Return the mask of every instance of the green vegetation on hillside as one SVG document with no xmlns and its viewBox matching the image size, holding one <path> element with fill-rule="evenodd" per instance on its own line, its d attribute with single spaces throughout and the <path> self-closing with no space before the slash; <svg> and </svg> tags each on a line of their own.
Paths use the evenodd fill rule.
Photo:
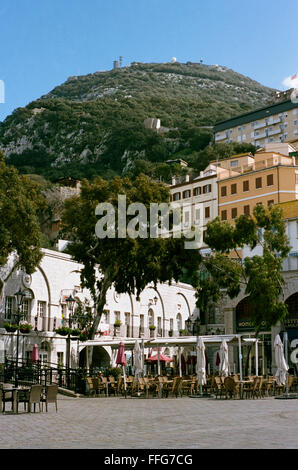
<svg viewBox="0 0 298 470">
<path fill-rule="evenodd" d="M 176 63 L 172 64 L 136 64 L 116 70 L 96 73 L 80 77 L 72 77 L 49 93 L 25 107 L 16 109 L 0 126 L 0 146 L 6 155 L 7 163 L 17 167 L 21 173 L 41 175 L 48 180 L 54 181 L 62 177 L 86 178 L 92 180 L 96 175 L 110 180 L 116 175 L 136 176 L 142 172 L 168 183 L 174 171 L 184 171 L 164 163 L 170 159 L 182 158 L 197 170 L 208 164 L 211 150 L 207 146 L 212 140 L 212 127 L 216 122 L 264 105 L 273 91 L 252 80 L 224 67 Z M 144 128 L 144 120 L 152 117 L 161 119 L 161 127 L 167 128 L 167 132 L 158 133 L 153 130 Z"/>
</svg>

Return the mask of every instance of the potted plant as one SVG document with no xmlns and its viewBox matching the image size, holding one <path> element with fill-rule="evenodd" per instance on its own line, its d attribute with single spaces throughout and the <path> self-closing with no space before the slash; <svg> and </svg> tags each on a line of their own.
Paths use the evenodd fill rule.
<svg viewBox="0 0 298 470">
<path fill-rule="evenodd" d="M 154 337 L 154 334 L 156 327 L 155 325 L 150 325 L 149 328 L 150 332 L 150 336 L 153 337 Z"/>
<path fill-rule="evenodd" d="M 116 328 L 120 328 L 120 327 L 122 323 L 120 319 L 116 319 L 118 320 L 115 320 L 114 327 Z"/>
<path fill-rule="evenodd" d="M 20 327 L 20 332 L 26 334 L 30 333 L 31 332 L 33 327 L 32 326 L 31 324 L 27 323 L 22 323 L 24 324 L 20 324 L 19 329 Z"/>
<path fill-rule="evenodd" d="M 3 325 L 7 332 L 9 332 L 14 333 L 18 328 L 19 327 L 15 324 L 12 324 L 8 322 L 7 323 L 3 323 L 5 324 Z"/>
<path fill-rule="evenodd" d="M 171 338 L 173 335 L 173 330 L 169 330 L 169 331 L 168 333 Z"/>
<path fill-rule="evenodd" d="M 55 332 L 60 335 L 64 336 L 68 335 L 71 330 L 69 328 L 62 326 L 63 327 L 59 327 L 55 329 Z"/>
<path fill-rule="evenodd" d="M 80 336 L 81 332 L 81 330 L 77 328 L 73 329 L 71 329 L 70 334 L 73 336 Z"/>
<path fill-rule="evenodd" d="M 91 330 L 90 330 L 84 329 L 86 330 L 82 330 L 79 336 L 79 340 L 82 341 L 86 341 L 90 339 L 92 334 Z"/>
<path fill-rule="evenodd" d="M 186 336 L 187 335 L 187 331 L 184 329 L 180 329 L 179 332 L 180 336 Z"/>
</svg>

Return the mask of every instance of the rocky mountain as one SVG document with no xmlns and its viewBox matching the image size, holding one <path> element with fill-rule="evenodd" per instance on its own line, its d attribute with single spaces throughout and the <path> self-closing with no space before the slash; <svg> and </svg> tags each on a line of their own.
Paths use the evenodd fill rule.
<svg viewBox="0 0 298 470">
<path fill-rule="evenodd" d="M 40 174 L 51 180 L 67 176 L 92 178 L 96 173 L 108 178 L 116 174 L 129 174 L 137 164 L 141 167 L 164 166 L 167 160 L 181 157 L 188 161 L 188 157 L 194 152 L 199 151 L 210 142 L 214 122 L 266 105 L 272 96 L 273 90 L 263 86 L 255 81 L 223 66 L 176 62 L 165 64 L 155 64 L 133 63 L 129 66 L 82 76 L 72 77 L 46 95 L 22 108 L 18 108 L 0 124 L 0 146 L 4 152 L 8 162 L 19 168 L 21 172 Z"/>
</svg>

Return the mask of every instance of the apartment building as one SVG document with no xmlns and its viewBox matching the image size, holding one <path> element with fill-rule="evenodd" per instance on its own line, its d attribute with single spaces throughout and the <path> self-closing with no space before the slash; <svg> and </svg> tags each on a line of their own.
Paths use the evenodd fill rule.
<svg viewBox="0 0 298 470">
<path fill-rule="evenodd" d="M 218 216 L 217 178 L 218 171 L 216 165 L 210 165 L 203 171 L 201 171 L 199 176 L 190 181 L 188 175 L 183 183 L 176 183 L 175 179 L 172 180 L 172 185 L 170 189 L 170 196 L 171 206 L 174 208 L 180 208 L 181 212 L 182 229 L 182 233 L 185 233 L 193 227 L 199 228 L 203 238 L 208 222 Z"/>
<path fill-rule="evenodd" d="M 239 166 L 234 165 L 232 168 L 218 174 L 218 209 L 221 220 L 233 221 L 242 214 L 252 214 L 254 207 L 258 204 L 262 204 L 268 206 L 298 199 L 298 168 L 295 157 L 271 151 L 260 150 L 253 157 L 247 156 L 247 163 L 236 156 L 224 162 L 225 165 L 233 162 L 238 161 Z"/>
<path fill-rule="evenodd" d="M 219 122 L 215 126 L 215 143 L 229 143 L 233 142 L 244 143 L 249 143 L 261 147 L 269 143 L 288 142 L 298 138 L 298 103 L 293 103 L 289 98 L 288 100 L 270 105 L 251 112 L 240 115 L 234 118 Z"/>
</svg>

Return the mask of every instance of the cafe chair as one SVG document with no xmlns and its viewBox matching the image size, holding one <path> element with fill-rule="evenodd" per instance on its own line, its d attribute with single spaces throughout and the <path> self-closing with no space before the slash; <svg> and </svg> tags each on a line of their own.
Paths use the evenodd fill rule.
<svg viewBox="0 0 298 470">
<path fill-rule="evenodd" d="M 50 385 L 46 386 L 45 390 L 45 394 L 41 401 L 42 401 L 42 410 L 43 408 L 43 403 L 45 403 L 46 407 L 46 412 L 48 412 L 48 404 L 51 403 L 55 403 L 56 411 L 57 413 L 57 401 L 58 389 L 58 385 L 52 384 L 54 385 Z"/>
<path fill-rule="evenodd" d="M 42 386 L 43 385 L 32 385 L 29 390 L 17 390 L 16 403 L 16 411 L 18 414 L 18 409 L 19 403 L 24 403 L 24 408 L 26 411 L 26 404 L 28 408 L 28 412 L 31 412 L 31 407 L 33 403 L 34 407 L 34 412 L 36 412 L 36 404 L 40 405 L 39 406 L 39 411 L 41 411 Z"/>
</svg>

